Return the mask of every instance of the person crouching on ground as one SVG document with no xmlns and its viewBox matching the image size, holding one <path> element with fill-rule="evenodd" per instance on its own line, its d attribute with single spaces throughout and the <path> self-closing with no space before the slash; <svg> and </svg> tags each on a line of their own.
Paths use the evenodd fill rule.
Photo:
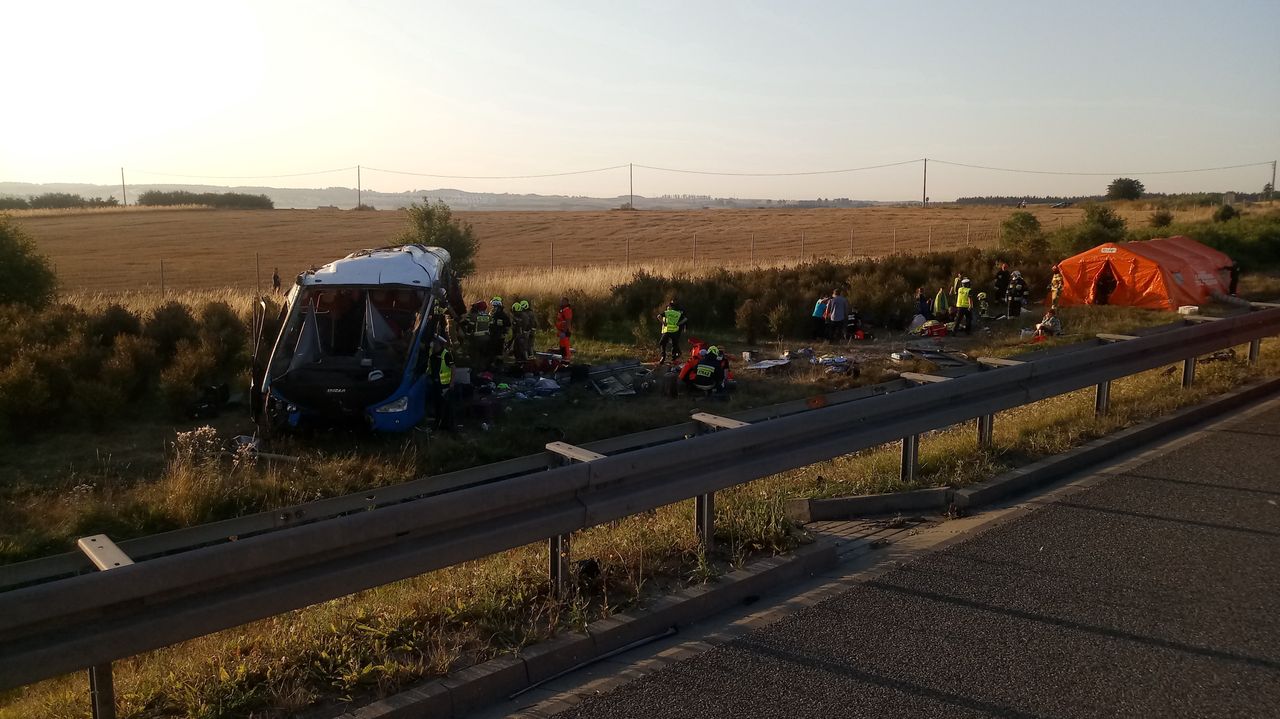
<svg viewBox="0 0 1280 719">
<path fill-rule="evenodd" d="M 690 387 L 709 392 L 719 389 L 723 386 L 724 378 L 724 370 L 721 359 L 707 350 L 701 350 L 699 362 L 683 370 L 680 376 Z"/>
<path fill-rule="evenodd" d="M 1061 334 L 1062 328 L 1061 321 L 1054 309 L 1050 308 L 1039 323 L 1035 325 L 1035 336 L 1039 337 L 1052 336 Z"/>
</svg>

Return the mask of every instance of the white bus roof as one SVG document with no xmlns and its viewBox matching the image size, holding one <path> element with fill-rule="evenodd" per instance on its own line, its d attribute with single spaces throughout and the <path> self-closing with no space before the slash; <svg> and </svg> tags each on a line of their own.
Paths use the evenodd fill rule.
<svg viewBox="0 0 1280 719">
<path fill-rule="evenodd" d="M 348 286 L 399 285 L 429 287 L 434 286 L 440 279 L 444 269 L 450 258 L 448 252 L 442 248 L 419 245 L 400 246 L 360 251 L 325 265 L 316 270 L 303 273 L 298 284 L 305 286 L 327 285 Z"/>
</svg>

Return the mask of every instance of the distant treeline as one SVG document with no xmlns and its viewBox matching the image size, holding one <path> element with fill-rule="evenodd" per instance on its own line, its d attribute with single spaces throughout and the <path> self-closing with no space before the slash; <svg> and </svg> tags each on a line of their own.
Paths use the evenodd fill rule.
<svg viewBox="0 0 1280 719">
<path fill-rule="evenodd" d="M 151 206 L 198 205 L 226 209 L 274 209 L 273 201 L 267 196 L 228 192 L 224 193 L 195 193 L 183 190 L 166 192 L 155 190 L 142 192 L 138 199 L 138 205 Z"/>
<path fill-rule="evenodd" d="M 1030 204 L 1055 204 L 1061 202 L 1081 203 L 1091 201 L 1103 201 L 1108 199 L 1102 195 L 1061 197 L 1057 196 L 1000 196 L 960 197 L 955 202 L 962 205 L 1017 205 L 1024 201 Z M 1197 206 L 1210 207 L 1223 204 L 1225 192 L 1168 193 L 1151 193 L 1147 192 L 1142 194 L 1141 200 L 1175 209 Z M 1266 192 L 1234 192 L 1236 201 L 1245 202 L 1256 202 L 1268 200 Z"/>
<path fill-rule="evenodd" d="M 80 195 L 76 194 L 51 192 L 25 198 L 14 196 L 0 197 L 0 210 L 31 209 L 57 209 L 118 206 L 119 201 L 113 196 L 107 198 L 95 197 L 87 199 Z"/>
<path fill-rule="evenodd" d="M 956 204 L 969 205 L 1017 205 L 1024 201 L 1030 204 L 1055 204 L 1061 202 L 1081 202 L 1091 200 L 1103 200 L 1103 196 L 1073 196 L 1069 197 L 1053 196 L 999 196 L 961 197 L 956 200 Z"/>
</svg>

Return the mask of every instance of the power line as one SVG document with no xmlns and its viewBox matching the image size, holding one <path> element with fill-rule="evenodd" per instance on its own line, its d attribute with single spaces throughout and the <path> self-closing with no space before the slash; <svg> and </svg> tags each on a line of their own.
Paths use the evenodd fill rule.
<svg viewBox="0 0 1280 719">
<path fill-rule="evenodd" d="M 608 167 L 574 171 L 541 174 L 498 176 L 471 176 L 436 174 L 392 170 L 375 168 L 364 166 L 363 169 L 392 174 L 445 179 L 499 180 L 516 179 L 530 179 L 569 176 L 595 173 L 627 168 L 627 163 Z"/>
<path fill-rule="evenodd" d="M 634 167 L 658 171 L 688 174 L 747 177 L 768 177 L 801 176 L 837 174 L 892 167 L 917 163 L 923 161 L 920 159 L 912 159 L 898 162 L 853 168 L 829 170 L 790 172 L 756 173 L 724 172 L 695 170 L 659 167 L 636 164 Z"/>
<path fill-rule="evenodd" d="M 132 170 L 132 172 L 156 176 L 175 177 L 191 179 L 269 179 L 299 177 L 350 171 L 357 168 L 354 166 L 317 171 L 287 174 L 243 176 L 227 176 L 197 175 L 170 173 L 154 172 L 143 170 Z"/>
<path fill-rule="evenodd" d="M 930 158 L 934 162 L 942 164 L 973 169 L 1016 173 L 1031 174 L 1074 176 L 1111 176 L 1185 174 L 1271 165 L 1271 161 L 1207 168 L 1137 172 L 1133 171 L 1119 172 L 1083 172 L 1018 169 L 994 167 L 946 161 Z"/>
</svg>

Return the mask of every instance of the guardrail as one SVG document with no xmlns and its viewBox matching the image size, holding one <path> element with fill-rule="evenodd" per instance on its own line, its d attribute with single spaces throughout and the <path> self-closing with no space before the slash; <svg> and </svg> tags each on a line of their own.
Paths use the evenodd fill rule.
<svg viewBox="0 0 1280 719">
<path fill-rule="evenodd" d="M 548 538 L 556 542 L 575 531 L 682 500 L 710 496 L 715 492 L 783 471 L 902 439 L 905 465 L 915 460 L 906 449 L 922 434 L 1079 389 L 1095 386 L 1174 362 L 1193 368 L 1195 357 L 1249 342 L 1253 361 L 1262 338 L 1280 333 L 1280 309 L 1268 309 L 993 369 L 892 394 L 880 394 L 700 436 L 678 443 L 665 443 L 413 500 L 102 571 L 0 593 L 0 690 L 97 665 Z"/>
</svg>

